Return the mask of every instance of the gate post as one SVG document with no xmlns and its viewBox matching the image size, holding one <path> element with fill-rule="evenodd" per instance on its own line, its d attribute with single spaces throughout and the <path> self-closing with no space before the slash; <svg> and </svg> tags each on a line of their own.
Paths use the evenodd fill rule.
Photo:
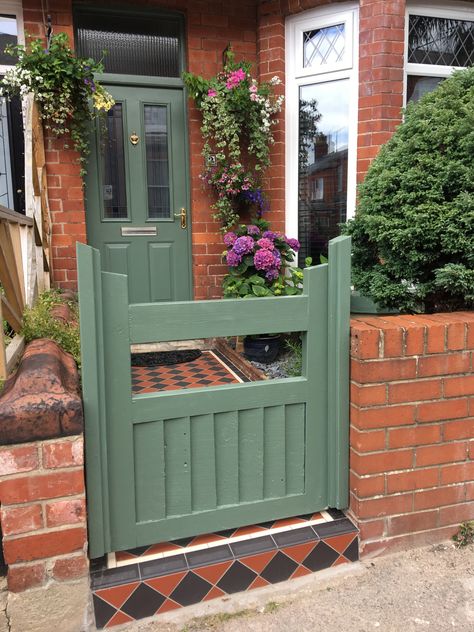
<svg viewBox="0 0 474 632">
<path fill-rule="evenodd" d="M 328 360 L 327 364 L 328 380 L 328 501 L 329 507 L 346 508 L 349 504 L 349 361 L 350 339 L 351 256 L 351 237 L 341 236 L 329 241 L 328 270 Z"/>
<path fill-rule="evenodd" d="M 107 457 L 106 444 L 106 412 L 105 391 L 103 309 L 100 252 L 81 243 L 77 243 L 78 282 L 82 368 L 82 386 L 85 426 L 85 449 L 87 460 L 86 468 L 89 545 L 89 554 L 91 558 L 99 557 L 109 550 L 110 538 L 110 531 L 108 505 Z"/>
</svg>

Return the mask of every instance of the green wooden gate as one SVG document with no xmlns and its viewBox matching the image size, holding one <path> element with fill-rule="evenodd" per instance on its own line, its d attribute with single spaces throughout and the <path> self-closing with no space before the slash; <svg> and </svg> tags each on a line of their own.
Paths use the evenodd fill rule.
<svg viewBox="0 0 474 632">
<path fill-rule="evenodd" d="M 305 270 L 303 295 L 287 297 L 143 304 L 128 304 L 127 276 L 101 271 L 99 251 L 78 243 L 79 287 L 90 553 L 92 558 L 110 552 L 177 538 L 336 507 L 341 509 L 348 505 L 348 425 L 350 269 L 350 238 L 340 236 L 329 243 L 329 263 Z M 303 377 L 138 395 L 132 395 L 130 344 L 291 331 L 303 333 Z"/>
</svg>

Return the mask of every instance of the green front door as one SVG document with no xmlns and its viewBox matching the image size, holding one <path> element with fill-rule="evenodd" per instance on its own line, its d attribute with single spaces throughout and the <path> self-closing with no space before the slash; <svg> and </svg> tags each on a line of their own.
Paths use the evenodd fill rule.
<svg viewBox="0 0 474 632">
<path fill-rule="evenodd" d="M 106 130 L 97 130 L 92 146 L 87 179 L 87 219 L 88 243 L 101 251 L 104 270 L 128 275 L 129 295 L 132 303 L 183 300 L 191 299 L 190 221 L 188 207 L 184 92 L 180 89 L 168 89 L 133 86 L 106 86 L 115 98 L 116 104 L 106 117 Z"/>
</svg>

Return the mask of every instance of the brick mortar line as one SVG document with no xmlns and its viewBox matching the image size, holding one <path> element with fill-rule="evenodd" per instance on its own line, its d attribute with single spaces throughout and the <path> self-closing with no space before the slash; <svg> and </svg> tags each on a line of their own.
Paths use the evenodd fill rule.
<svg viewBox="0 0 474 632">
<path fill-rule="evenodd" d="M 2 502 L 1 509 L 14 508 L 24 508 L 32 506 L 38 504 L 44 509 L 46 505 L 62 501 L 77 500 L 85 499 L 86 497 L 85 492 L 80 492 L 69 496 L 65 496 L 50 498 L 41 498 L 23 502 L 19 503 L 12 503 L 6 504 Z"/>
<path fill-rule="evenodd" d="M 84 470 L 84 465 L 75 465 L 66 467 L 41 469 L 36 467 L 32 469 L 5 475 L 0 475 L 0 491 L 1 489 L 1 483 L 4 481 L 8 481 L 17 479 L 21 479 L 31 477 L 33 473 L 41 477 L 48 474 L 57 473 L 59 474 Z M 0 492 L 0 500 L 1 498 L 1 490 Z"/>
<path fill-rule="evenodd" d="M 383 431 L 400 430 L 404 429 L 408 430 L 412 429 L 436 426 L 440 426 L 442 424 L 457 422 L 468 421 L 474 418 L 471 416 L 459 418 L 435 421 L 425 422 L 415 421 L 411 423 L 392 426 L 384 426 L 369 428 L 359 428 L 354 422 L 350 421 L 350 426 L 360 433 L 373 433 L 379 431 Z M 436 444 L 431 444 L 409 445 L 405 447 L 422 447 L 426 445 L 431 445 L 450 444 L 457 441 L 468 441 L 474 439 L 474 437 L 461 439 L 443 440 Z M 393 451 L 404 448 L 390 448 L 386 447 L 383 451 Z M 351 445 L 350 449 L 354 449 Z"/>
<path fill-rule="evenodd" d="M 84 529 L 87 523 L 85 522 L 63 525 L 59 526 L 50 528 L 45 528 L 19 534 L 13 534 L 9 536 L 3 536 L 3 542 L 11 542 L 33 537 L 37 535 L 52 534 L 57 533 L 59 534 L 66 531 L 80 529 L 85 531 L 87 536 L 87 529 Z"/>
<path fill-rule="evenodd" d="M 46 558 L 41 558 L 34 560 L 22 562 L 17 562 L 9 564 L 8 567 L 14 569 L 20 568 L 29 567 L 39 564 L 49 565 L 50 562 L 54 562 L 60 560 L 66 560 L 79 558 L 84 557 L 88 561 L 89 561 L 83 550 L 79 549 L 68 554 L 64 554 L 50 557 Z"/>
<path fill-rule="evenodd" d="M 388 450 L 386 449 L 376 450 L 368 452 L 359 452 L 351 446 L 350 451 L 358 456 L 377 455 L 387 454 L 388 451 L 390 454 L 410 450 L 415 450 L 419 448 L 426 448 L 446 446 L 454 444 L 467 444 L 468 447 L 471 439 L 467 438 L 465 439 L 455 439 L 451 441 L 445 441 L 437 443 L 423 444 L 414 446 L 410 445 L 403 447 L 392 448 Z M 453 461 L 455 462 L 433 464 L 433 466 L 440 465 L 438 466 L 458 463 L 458 461 Z M 395 426 L 395 428 L 405 428 L 405 426 Z M 464 460 L 459 463 L 465 462 L 465 458 Z M 467 461 L 470 462 L 472 458 Z M 429 467 L 428 465 L 423 467 Z"/>
</svg>

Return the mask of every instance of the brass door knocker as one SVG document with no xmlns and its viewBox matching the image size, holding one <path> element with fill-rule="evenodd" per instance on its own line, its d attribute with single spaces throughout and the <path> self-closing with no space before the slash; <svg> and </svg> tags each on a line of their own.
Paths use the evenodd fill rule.
<svg viewBox="0 0 474 632">
<path fill-rule="evenodd" d="M 140 139 L 139 138 L 139 137 L 134 130 L 129 138 L 132 145 L 137 145 Z"/>
</svg>

